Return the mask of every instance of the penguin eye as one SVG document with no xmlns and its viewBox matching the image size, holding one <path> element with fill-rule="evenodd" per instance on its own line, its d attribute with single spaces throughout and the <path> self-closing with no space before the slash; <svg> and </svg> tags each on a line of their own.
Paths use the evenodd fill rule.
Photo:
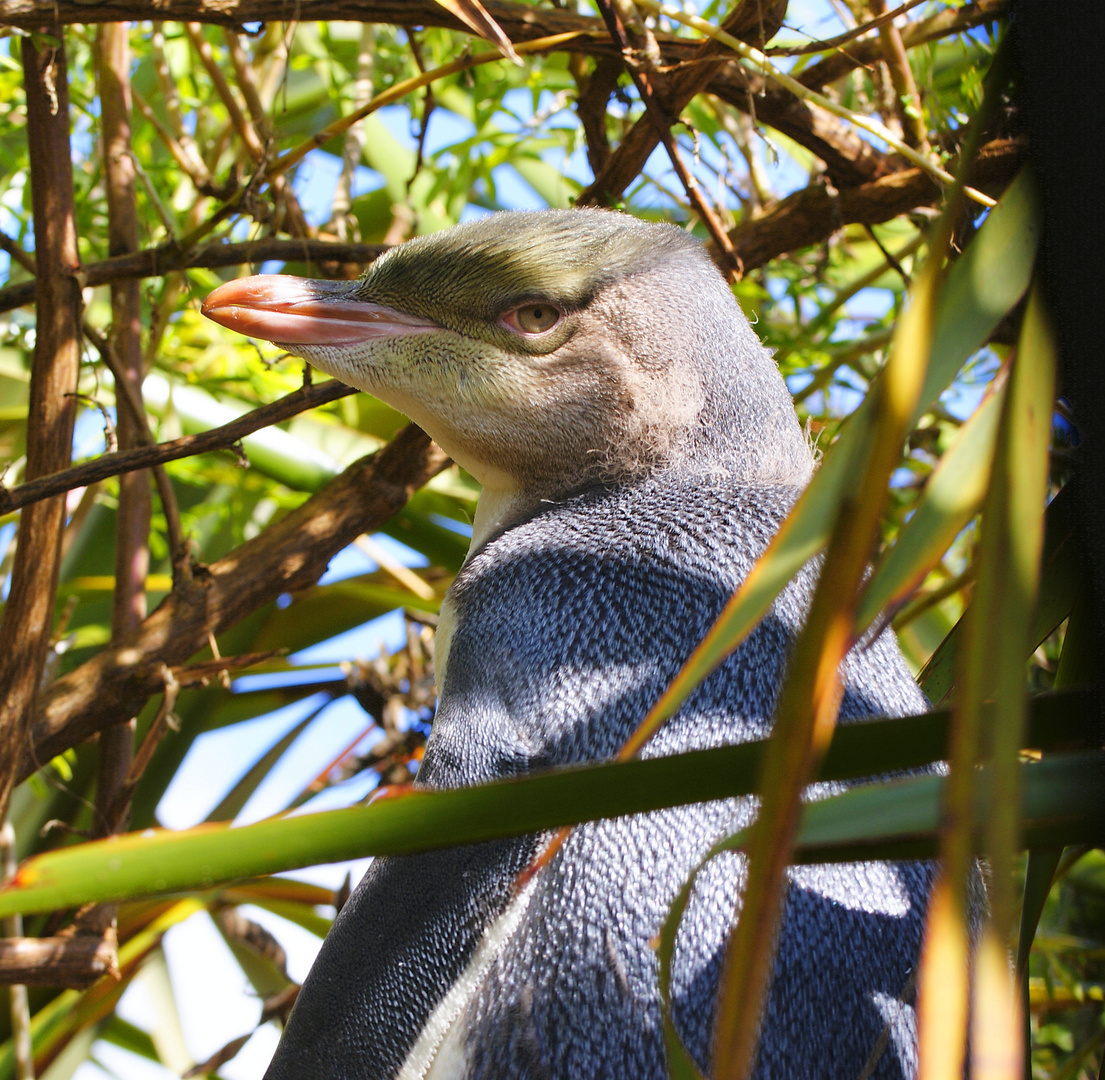
<svg viewBox="0 0 1105 1080">
<path fill-rule="evenodd" d="M 559 324 L 563 317 L 562 311 L 550 303 L 531 303 L 506 312 L 501 318 L 501 322 L 515 332 L 528 335 L 537 335 L 546 333 Z"/>
</svg>

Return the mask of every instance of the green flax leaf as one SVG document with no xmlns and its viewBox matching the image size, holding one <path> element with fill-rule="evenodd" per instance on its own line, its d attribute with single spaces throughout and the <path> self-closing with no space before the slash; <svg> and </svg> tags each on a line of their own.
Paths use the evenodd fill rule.
<svg viewBox="0 0 1105 1080">
<path fill-rule="evenodd" d="M 579 822 L 753 793 L 764 744 L 749 743 L 658 758 L 589 765 L 452 791 L 402 790 L 363 806 L 263 821 L 237 828 L 214 823 L 183 831 L 148 830 L 49 852 L 23 862 L 14 881 L 0 892 L 0 916 L 78 906 L 84 903 L 211 888 L 218 884 L 320 863 L 372 855 L 408 853 L 545 830 Z M 838 728 L 817 776 L 838 780 L 915 768 L 945 756 L 948 713 L 852 724 Z M 1040 748 L 1092 744 L 1093 723 L 1102 702 L 1095 688 L 1035 700 L 1025 744 Z"/>
</svg>

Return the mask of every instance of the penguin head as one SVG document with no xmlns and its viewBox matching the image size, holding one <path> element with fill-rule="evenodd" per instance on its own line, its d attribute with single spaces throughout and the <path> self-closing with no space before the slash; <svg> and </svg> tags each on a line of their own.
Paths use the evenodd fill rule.
<svg viewBox="0 0 1105 1080">
<path fill-rule="evenodd" d="M 743 482 L 805 484 L 812 468 L 810 453 L 778 371 L 701 245 L 678 227 L 647 223 L 611 210 L 504 212 L 411 240 L 377 259 L 356 284 L 267 275 L 235 280 L 216 289 L 203 304 L 203 313 L 222 325 L 272 342 L 340 380 L 379 397 L 412 418 L 487 488 L 527 492 L 531 498 L 557 498 L 596 484 L 617 483 L 667 470 L 726 472 Z"/>
</svg>

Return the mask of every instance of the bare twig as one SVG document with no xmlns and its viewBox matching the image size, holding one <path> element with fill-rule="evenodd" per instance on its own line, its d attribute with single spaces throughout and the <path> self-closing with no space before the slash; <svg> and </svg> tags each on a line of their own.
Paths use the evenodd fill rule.
<svg viewBox="0 0 1105 1080">
<path fill-rule="evenodd" d="M 593 71 L 588 75 L 585 68 L 586 59 L 576 56 L 570 66 L 577 83 L 578 91 L 576 111 L 584 132 L 588 162 L 595 176 L 601 172 L 610 157 L 610 146 L 606 128 L 607 118 L 607 105 L 611 96 L 617 89 L 618 79 L 623 68 L 619 61 L 611 57 L 602 57 L 597 60 Z"/>
<path fill-rule="evenodd" d="M 958 8 L 948 7 L 929 17 L 908 23 L 901 31 L 903 45 L 908 50 L 924 43 L 967 30 L 987 22 L 991 22 L 1005 15 L 1008 8 L 1008 0 L 977 0 Z M 882 57 L 882 43 L 875 34 L 851 44 L 847 50 L 839 50 L 805 70 L 798 77 L 800 82 L 807 87 L 816 88 L 827 86 L 857 67 L 869 65 Z"/>
<path fill-rule="evenodd" d="M 857 358 L 889 345 L 893 332 L 890 327 L 854 341 L 845 343 L 831 350 L 828 361 L 814 372 L 814 376 L 808 384 L 792 395 L 796 405 L 829 385 L 839 369 Z"/>
<path fill-rule="evenodd" d="M 332 262 L 369 263 L 388 249 L 387 245 L 339 243 L 314 239 L 284 239 L 273 238 L 233 244 L 213 243 L 202 248 L 186 250 L 174 243 L 89 264 L 77 272 L 80 285 L 97 286 L 115 281 L 160 276 L 194 267 L 215 268 L 276 261 L 300 261 L 318 264 Z M 0 288 L 0 313 L 34 302 L 34 282 Z"/>
<path fill-rule="evenodd" d="M 891 17 L 879 23 L 878 32 L 883 45 L 884 57 L 894 87 L 896 112 L 907 144 L 924 155 L 930 152 L 923 117 L 922 103 L 901 35 Z M 886 16 L 884 0 L 869 0 L 872 12 L 879 16 Z"/>
<path fill-rule="evenodd" d="M 27 985 L 85 989 L 105 975 L 118 972 L 115 932 L 106 934 L 74 933 L 38 938 L 13 937 L 0 940 L 0 984 L 10 984 L 18 981 L 17 985 L 9 985 L 9 993 Z M 33 1079 L 33 1072 L 19 1074 Z"/>
<path fill-rule="evenodd" d="M 214 56 L 211 46 L 203 36 L 202 27 L 199 23 L 192 22 L 185 25 L 186 32 L 193 47 L 200 59 L 229 115 L 232 130 L 236 131 L 246 147 L 248 154 L 256 165 L 263 166 L 267 163 L 268 150 L 243 112 Z M 273 195 L 282 212 L 281 226 L 292 236 L 305 237 L 309 235 L 309 229 L 299 203 L 291 187 L 281 176 L 273 181 Z"/>
<path fill-rule="evenodd" d="M 355 388 L 334 380 L 301 389 L 217 428 L 164 443 L 147 445 L 109 455 L 32 481 L 6 492 L 0 491 L 0 515 L 75 488 L 83 487 L 112 476 L 156 466 L 185 457 L 227 448 L 253 432 L 356 392 Z"/>
<path fill-rule="evenodd" d="M 713 78 L 724 70 L 729 70 L 733 92 L 725 99 L 740 109 L 748 112 L 752 107 L 750 80 L 739 64 L 729 63 L 729 54 L 718 41 L 708 38 L 693 45 L 693 51 L 683 54 L 681 67 L 672 72 L 667 81 L 664 112 L 674 118 L 699 93 L 711 86 Z M 650 109 L 648 115 L 635 124 L 592 182 L 580 195 L 577 201 L 581 206 L 614 203 L 642 171 L 648 158 L 662 137 L 652 118 L 656 112 Z M 737 4 L 723 24 L 726 32 L 738 36 L 759 36 L 759 30 L 770 36 L 780 20 L 786 4 L 772 3 L 767 11 L 772 25 L 765 27 L 761 24 L 759 5 Z M 671 57 L 662 53 L 663 61 L 670 63 Z"/>
<path fill-rule="evenodd" d="M 185 143 L 181 142 L 157 116 L 141 94 L 136 91 L 132 91 L 135 103 L 145 119 L 152 125 L 181 170 L 189 177 L 197 190 L 203 192 L 209 191 L 212 186 L 212 178 L 201 156 Z"/>
<path fill-rule="evenodd" d="M 639 39 L 637 48 L 632 43 L 626 26 L 614 6 L 615 0 L 598 0 L 598 5 L 612 37 L 621 43 L 625 66 L 636 87 L 660 142 L 664 147 L 692 206 L 705 225 L 720 252 L 726 273 L 733 280 L 738 280 L 744 271 L 723 225 L 703 196 L 701 190 L 683 160 L 671 131 L 674 120 L 666 111 L 654 92 L 655 59 L 652 54 L 659 56 L 659 50 L 651 34 Z"/>
<path fill-rule="evenodd" d="M 271 1020 L 278 1019 L 285 1024 L 301 988 L 300 984 L 291 982 L 284 989 L 264 1000 L 257 1026 L 260 1027 Z M 196 1065 L 182 1074 L 182 1080 L 215 1073 L 223 1064 L 235 1057 L 253 1035 L 255 1031 L 251 1031 L 230 1041 L 204 1062 Z M 264 934 L 268 934 L 255 923 L 250 923 L 250 927 L 256 927 Z"/>
<path fill-rule="evenodd" d="M 104 805 L 102 826 L 106 833 L 118 832 L 128 812 L 130 801 L 161 740 L 169 729 L 177 726 L 173 712 L 180 689 L 180 685 L 171 669 L 163 665 L 161 675 L 164 687 L 162 702 L 123 778 L 113 793 L 113 801 Z"/>
<path fill-rule="evenodd" d="M 287 961 L 284 949 L 273 935 L 259 924 L 246 918 L 237 907 L 224 907 L 216 913 L 215 920 L 221 931 L 227 938 L 248 948 L 257 953 L 270 963 L 286 981 L 291 982 L 287 969 Z"/>
<path fill-rule="evenodd" d="M 283 174 L 296 165 L 310 152 L 323 146 L 333 138 L 341 134 L 373 112 L 447 76 L 465 70 L 502 59 L 497 50 L 468 56 L 396 83 L 360 108 L 327 126 L 273 163 L 266 174 L 266 179 Z M 518 47 L 518 51 L 529 54 L 556 49 L 579 37 L 579 30 L 531 40 Z"/>
<path fill-rule="evenodd" d="M 722 29 L 697 16 L 685 14 L 656 0 L 633 0 L 640 6 L 673 19 L 727 45 L 748 64 L 797 97 L 816 105 L 877 137 L 890 148 L 943 183 L 951 185 L 953 176 L 920 152 L 899 139 L 882 124 L 862 114 L 849 109 L 827 97 L 816 92 L 771 64 L 765 55 Z M 969 187 L 966 192 L 970 198 L 984 206 L 993 207 L 993 199 Z"/>
<path fill-rule="evenodd" d="M 908 624 L 945 599 L 973 584 L 975 573 L 975 564 L 970 564 L 957 575 L 953 575 L 926 592 L 919 592 L 902 604 L 892 615 L 891 623 L 896 631 Z"/>
<path fill-rule="evenodd" d="M 765 55 L 794 56 L 804 55 L 841 49 L 845 45 L 874 31 L 920 4 L 926 0 L 907 0 L 897 7 L 883 11 L 874 18 L 865 23 L 854 26 L 834 38 L 813 40 L 809 44 L 799 47 L 779 47 L 764 49 Z"/>
<path fill-rule="evenodd" d="M 348 215 L 352 206 L 352 191 L 356 170 L 361 161 L 367 140 L 367 132 L 363 123 L 353 125 L 346 133 L 343 144 L 341 173 L 335 190 L 331 206 L 330 221 L 342 241 L 349 238 L 351 221 Z M 357 73 L 353 89 L 353 107 L 358 110 L 372 98 L 374 68 L 375 64 L 374 29 L 370 24 L 364 24 L 358 48 Z"/>
<path fill-rule="evenodd" d="M 747 271 L 785 253 L 822 242 L 845 224 L 878 224 L 920 207 L 937 205 L 943 197 L 942 189 L 921 169 L 909 169 L 894 173 L 858 187 L 833 190 L 818 182 L 784 199 L 761 217 L 741 222 L 729 233 L 735 251 Z M 1023 140 L 994 140 L 981 148 L 970 175 L 972 184 L 999 192 L 1010 182 L 1026 156 L 1027 148 Z"/>
<path fill-rule="evenodd" d="M 875 349 L 884 348 L 891 343 L 891 339 L 894 335 L 893 329 L 888 328 L 830 349 L 829 360 L 815 371 L 812 379 L 792 396 L 795 406 L 828 386 L 837 372 L 846 364 L 851 364 L 854 359 L 873 353 Z"/>
<path fill-rule="evenodd" d="M 510 0 L 485 0 L 484 7 L 516 45 L 541 37 L 574 32 L 577 36 L 566 42 L 560 50 L 591 55 L 617 56 L 618 51 L 604 34 L 587 33 L 601 29 L 601 21 L 565 7 L 539 7 Z M 93 5 L 79 0 L 0 0 L 0 23 L 29 30 L 52 20 L 61 25 L 149 19 L 149 0 L 104 0 Z M 406 0 L 400 5 L 391 0 L 312 0 L 311 18 L 322 21 L 337 20 L 404 26 L 444 27 L 464 32 L 469 29 L 435 0 Z M 295 20 L 303 13 L 300 0 L 238 0 L 231 6 L 224 0 L 158 0 L 158 12 L 167 19 L 222 25 L 232 31 L 251 21 L 270 23 Z M 902 31 L 906 48 L 954 34 L 1001 17 L 1008 8 L 1008 0 L 975 0 L 908 24 Z M 882 46 L 875 34 L 851 44 L 847 52 L 840 50 L 803 72 L 799 79 L 810 88 L 827 85 L 856 67 L 879 59 Z M 696 51 L 698 45 L 679 38 L 656 34 L 665 66 L 684 61 Z M 281 77 L 284 57 L 280 55 L 259 95 L 262 101 L 271 101 Z M 749 30 L 737 28 L 734 32 L 740 37 Z"/>
<path fill-rule="evenodd" d="M 185 127 L 181 113 L 179 92 L 164 51 L 165 40 L 161 22 L 154 22 L 150 39 L 151 53 L 164 105 L 174 132 L 182 145 L 188 145 L 197 159 L 201 156 Z"/>
<path fill-rule="evenodd" d="M 132 253 L 138 250 L 138 224 L 135 200 L 136 171 L 130 144 L 130 66 L 129 27 L 115 22 L 101 27 L 97 35 L 97 69 L 100 97 L 108 212 L 109 251 L 114 255 Z M 115 586 L 111 633 L 116 640 L 124 637 L 146 617 L 145 582 L 149 564 L 148 541 L 151 510 L 149 485 L 146 477 L 140 474 L 121 478 L 116 535 Z M 127 450 L 149 440 L 141 397 L 143 365 L 138 281 L 112 283 L 112 331 L 100 353 L 112 355 L 117 397 L 125 396 L 130 407 L 119 410 L 117 420 L 120 450 Z M 133 718 L 106 731 L 99 748 L 101 762 L 97 787 L 97 803 L 101 810 L 110 805 L 129 765 L 133 749 Z"/>
<path fill-rule="evenodd" d="M 4 233 L 0 231 L 0 249 L 7 253 L 11 259 L 33 276 L 36 272 L 34 258 L 17 243 Z"/>
<path fill-rule="evenodd" d="M 887 249 L 870 224 L 865 224 L 864 228 L 867 234 L 883 255 L 887 263 L 900 277 L 904 285 L 908 289 L 910 285 L 910 279 L 901 264 L 898 258 Z"/>
<path fill-rule="evenodd" d="M 203 37 L 202 26 L 198 23 L 190 22 L 185 24 L 185 30 L 192 46 L 198 56 L 229 116 L 232 127 L 237 132 L 255 163 L 259 163 L 265 158 L 265 148 L 253 127 L 247 120 L 221 68 L 215 59 L 210 43 Z"/>
<path fill-rule="evenodd" d="M 236 31 L 230 28 L 224 28 L 224 35 L 233 66 L 235 70 L 237 83 L 245 101 L 252 121 L 262 141 L 266 143 L 271 136 L 270 125 L 255 82 L 252 68 Z"/>
<path fill-rule="evenodd" d="M 117 403 L 122 405 L 121 415 L 126 415 L 133 430 L 131 450 L 151 449 L 157 445 L 149 429 L 140 393 L 140 383 L 131 379 L 116 353 L 112 343 L 87 322 L 83 327 L 83 332 L 96 347 L 115 380 Z M 163 467 L 164 461 L 150 462 L 164 515 L 174 577 L 190 572 L 187 543 L 183 533 L 177 501 L 169 478 Z M 122 476 L 132 471 L 128 469 L 123 473 L 113 474 Z M 141 356 L 137 370 L 141 371 Z M 147 513 L 146 536 L 149 527 Z M 145 580 L 144 569 L 141 580 Z"/>
<path fill-rule="evenodd" d="M 415 164 L 411 175 L 407 182 L 407 191 L 422 170 L 424 159 L 424 148 L 430 120 L 436 105 L 431 82 L 424 87 L 422 112 L 417 143 Z M 407 31 L 409 46 L 417 68 L 422 75 L 427 70 L 420 45 L 415 31 L 412 29 Z"/>
</svg>

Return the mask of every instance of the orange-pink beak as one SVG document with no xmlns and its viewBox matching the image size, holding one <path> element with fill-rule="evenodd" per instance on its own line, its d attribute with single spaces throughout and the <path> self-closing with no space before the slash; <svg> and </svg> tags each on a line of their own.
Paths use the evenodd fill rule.
<svg viewBox="0 0 1105 1080">
<path fill-rule="evenodd" d="M 355 345 L 375 339 L 398 337 L 441 330 L 439 325 L 386 306 L 356 299 L 352 295 L 353 283 L 300 278 L 284 275 L 259 275 L 227 282 L 211 293 L 202 304 L 202 313 L 219 324 L 243 334 L 283 345 L 299 344 L 325 346 Z"/>
</svg>

